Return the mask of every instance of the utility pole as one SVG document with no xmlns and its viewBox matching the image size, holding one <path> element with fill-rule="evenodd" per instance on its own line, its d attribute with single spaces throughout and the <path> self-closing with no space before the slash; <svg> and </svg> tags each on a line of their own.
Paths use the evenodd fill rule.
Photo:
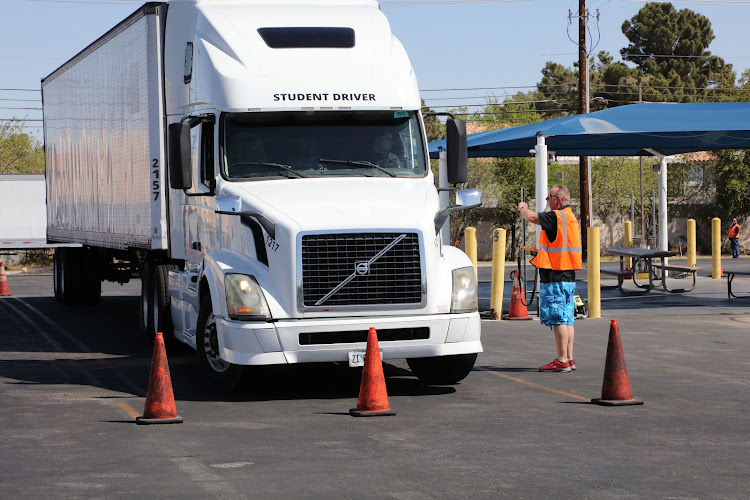
<svg viewBox="0 0 750 500">
<path fill-rule="evenodd" d="M 588 88 L 588 57 L 586 49 L 586 27 L 588 15 L 585 4 L 585 0 L 579 0 L 578 19 L 579 74 L 578 85 L 578 107 L 579 114 L 588 113 L 589 109 Z M 589 165 L 588 156 L 581 156 L 579 159 L 579 176 L 581 211 L 581 227 L 582 257 L 584 262 L 587 261 L 587 229 L 590 225 Z"/>
<path fill-rule="evenodd" d="M 641 247 L 645 248 L 648 247 L 648 239 L 646 233 L 645 216 L 644 193 L 643 161 L 643 156 L 639 154 L 640 174 L 640 204 L 641 226 Z M 642 82 L 648 82 L 651 78 L 648 76 L 639 76 L 637 79 L 633 78 L 627 78 L 625 81 L 626 84 L 638 83 L 638 101 L 639 103 L 643 102 L 642 97 Z"/>
</svg>

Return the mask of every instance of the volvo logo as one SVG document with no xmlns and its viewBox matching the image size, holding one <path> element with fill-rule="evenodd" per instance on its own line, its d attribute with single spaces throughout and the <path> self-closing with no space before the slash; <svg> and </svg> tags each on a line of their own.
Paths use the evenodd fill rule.
<svg viewBox="0 0 750 500">
<path fill-rule="evenodd" d="M 369 275 L 370 270 L 370 266 L 369 262 L 365 261 L 357 261 L 359 262 L 355 262 L 355 271 L 357 275 L 362 276 Z"/>
</svg>

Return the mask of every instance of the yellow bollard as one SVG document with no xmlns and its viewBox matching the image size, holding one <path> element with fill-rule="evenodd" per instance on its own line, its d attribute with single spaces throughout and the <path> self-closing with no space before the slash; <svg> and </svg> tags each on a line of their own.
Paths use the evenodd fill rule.
<svg viewBox="0 0 750 500">
<path fill-rule="evenodd" d="M 712 279 L 719 279 L 722 273 L 721 264 L 721 222 L 720 218 L 712 218 Z"/>
<path fill-rule="evenodd" d="M 473 265 L 475 270 L 475 274 L 478 279 L 477 264 L 477 249 L 476 228 L 472 227 L 468 227 L 464 230 L 465 246 L 465 252 L 470 259 Z"/>
<path fill-rule="evenodd" d="M 632 222 L 628 220 L 624 224 L 624 246 L 628 248 L 632 248 Z M 632 269 L 632 259 L 628 258 L 627 261 L 627 268 Z"/>
<path fill-rule="evenodd" d="M 601 318 L 601 299 L 600 276 L 600 227 L 587 227 L 588 273 L 588 318 Z"/>
<path fill-rule="evenodd" d="M 696 221 L 693 219 L 688 219 L 687 224 L 687 263 L 688 267 L 695 267 L 697 262 L 696 251 Z"/>
<path fill-rule="evenodd" d="M 506 242 L 506 229 L 495 229 L 493 236 L 493 250 L 492 271 L 490 313 L 490 320 L 500 320 L 502 317 L 502 309 L 504 290 L 505 256 Z"/>
</svg>

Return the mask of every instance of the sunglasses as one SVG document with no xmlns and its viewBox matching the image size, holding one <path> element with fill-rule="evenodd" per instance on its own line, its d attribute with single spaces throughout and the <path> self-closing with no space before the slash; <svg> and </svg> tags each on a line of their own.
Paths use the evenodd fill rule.
<svg viewBox="0 0 750 500">
<path fill-rule="evenodd" d="M 548 195 L 550 196 L 546 197 L 546 199 L 548 202 L 550 198 L 555 198 L 559 200 L 562 200 L 562 198 L 558 196 L 554 195 Z"/>
</svg>

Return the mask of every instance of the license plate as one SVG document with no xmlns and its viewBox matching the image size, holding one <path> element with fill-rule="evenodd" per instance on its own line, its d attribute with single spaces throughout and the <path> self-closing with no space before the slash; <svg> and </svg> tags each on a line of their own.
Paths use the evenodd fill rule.
<svg viewBox="0 0 750 500">
<path fill-rule="evenodd" d="M 352 367 L 363 367 L 365 362 L 366 352 L 365 350 L 352 350 L 348 352 L 349 366 Z M 382 350 L 380 350 L 380 356 L 382 361 L 383 354 Z"/>
</svg>

